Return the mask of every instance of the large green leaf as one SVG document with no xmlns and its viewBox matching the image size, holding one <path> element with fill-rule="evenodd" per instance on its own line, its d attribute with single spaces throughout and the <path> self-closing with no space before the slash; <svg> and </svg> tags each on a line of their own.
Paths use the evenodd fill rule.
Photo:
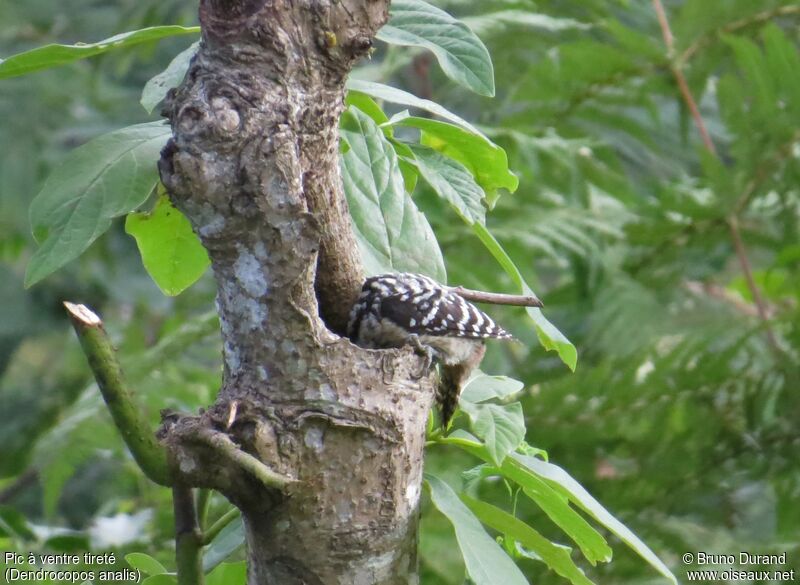
<svg viewBox="0 0 800 585">
<path fill-rule="evenodd" d="M 125 555 L 126 562 L 132 567 L 148 575 L 157 575 L 167 573 L 166 569 L 159 561 L 147 554 L 135 552 Z"/>
<path fill-rule="evenodd" d="M 24 515 L 16 509 L 6 505 L 0 505 L 0 538 L 17 538 L 23 540 L 32 541 L 36 539 L 35 533 L 33 531 Z"/>
<path fill-rule="evenodd" d="M 513 452 L 496 468 L 499 474 L 523 488 L 525 494 L 538 504 L 550 519 L 566 533 L 579 547 L 589 562 L 595 564 L 599 561 L 608 562 L 611 558 L 612 552 L 605 540 L 580 514 L 569 505 L 568 499 L 560 494 L 543 479 L 520 462 Z M 444 439 L 439 439 L 442 443 L 455 445 L 489 463 L 493 463 L 493 457 L 488 450 L 477 438 L 462 430 L 457 430 Z"/>
<path fill-rule="evenodd" d="M 355 91 L 348 91 L 345 100 L 346 106 L 354 106 L 370 117 L 374 121 L 381 126 L 390 120 L 377 103 L 367 94 Z M 384 127 L 384 133 L 392 137 L 391 126 L 388 130 Z"/>
<path fill-rule="evenodd" d="M 177 585 L 177 576 L 172 574 L 159 574 L 157 575 L 152 575 L 142 580 L 142 585 Z"/>
<path fill-rule="evenodd" d="M 30 206 L 30 219 L 34 237 L 42 244 L 31 259 L 27 268 L 25 284 L 30 286 L 78 256 L 93 242 L 108 229 L 113 218 L 126 214 L 140 206 L 152 191 L 158 180 L 156 162 L 171 130 L 163 122 L 152 122 L 128 127 L 99 137 L 72 151 L 63 163 L 50 176 Z"/>
<path fill-rule="evenodd" d="M 498 466 L 502 464 L 503 459 L 519 445 L 525 436 L 526 428 L 521 403 L 517 402 L 506 405 L 500 405 L 488 403 L 482 404 L 476 404 L 462 399 L 459 406 L 468 415 L 471 421 L 473 430 L 478 437 L 484 440 L 485 447 L 491 458 L 491 462 Z"/>
<path fill-rule="evenodd" d="M 584 573 L 572 560 L 570 556 L 570 548 L 555 544 L 551 542 L 534 529 L 517 518 L 490 504 L 470 498 L 465 494 L 461 494 L 461 498 L 481 522 L 504 534 L 508 538 L 512 538 L 534 553 L 555 572 L 568 580 L 575 585 L 593 585 L 592 581 L 586 577 Z"/>
<path fill-rule="evenodd" d="M 170 25 L 151 27 L 119 34 L 95 43 L 80 43 L 72 45 L 52 44 L 40 47 L 0 60 L 0 79 L 22 75 L 39 70 L 58 66 L 78 60 L 101 54 L 116 49 L 129 47 L 146 42 L 173 36 L 199 33 L 200 27 L 187 27 Z"/>
<path fill-rule="evenodd" d="M 466 168 L 458 162 L 428 147 L 416 144 L 407 144 L 415 157 L 411 161 L 417 168 L 421 176 L 433 189 L 437 194 L 448 202 L 463 220 L 469 224 L 477 223 L 484 224 L 486 210 L 484 206 L 485 194 Z"/>
<path fill-rule="evenodd" d="M 561 359 L 573 372 L 577 363 L 577 351 L 572 344 L 544 315 L 540 308 L 529 307 L 525 310 L 533 322 L 541 345 L 548 351 L 556 351 Z M 535 294 L 525 281 L 514 263 L 499 243 L 491 234 L 483 224 L 475 223 L 472 227 L 478 237 L 514 282 L 520 294 L 525 295 Z"/>
<path fill-rule="evenodd" d="M 546 14 L 534 12 L 530 10 L 520 10 L 508 9 L 464 18 L 463 22 L 469 26 L 475 32 L 482 35 L 490 35 L 504 32 L 513 27 L 522 27 L 541 30 L 549 32 L 557 32 L 565 30 L 586 30 L 592 26 L 570 18 L 557 18 Z M 521 34 L 515 32 L 511 34 Z"/>
<path fill-rule="evenodd" d="M 206 578 L 206 585 L 245 585 L 246 581 L 247 570 L 245 561 L 240 561 L 235 563 L 222 563 L 215 568 Z"/>
<path fill-rule="evenodd" d="M 573 478 L 565 471 L 557 465 L 532 457 L 515 453 L 509 459 L 539 476 L 565 497 L 578 506 L 618 537 L 640 556 L 663 575 L 677 585 L 677 580 L 673 574 L 651 549 L 643 542 L 629 529 L 612 515 Z"/>
<path fill-rule="evenodd" d="M 169 296 L 177 295 L 197 281 L 203 274 L 210 264 L 207 253 L 194 232 L 188 219 L 172 205 L 166 195 L 161 195 L 151 213 L 132 213 L 127 216 L 125 226 L 126 232 L 135 238 L 145 267 L 162 292 Z"/>
<path fill-rule="evenodd" d="M 193 44 L 173 58 L 165 70 L 148 80 L 143 89 L 140 102 L 144 108 L 148 113 L 152 113 L 153 109 L 164 99 L 169 89 L 177 86 L 183 79 L 191 61 L 198 49 L 199 45 L 199 41 Z"/>
<path fill-rule="evenodd" d="M 509 171 L 507 156 L 505 151 L 482 135 L 472 133 L 457 125 L 426 118 L 411 116 L 404 112 L 392 117 L 390 121 L 392 125 L 413 127 L 422 130 L 421 143 L 431 147 L 464 165 L 475 178 L 477 182 L 487 193 L 491 203 L 498 188 L 503 188 L 514 193 L 518 186 L 518 177 Z"/>
<path fill-rule="evenodd" d="M 348 90 L 366 94 L 374 98 L 405 106 L 424 110 L 462 127 L 472 133 L 484 136 L 480 131 L 468 122 L 435 102 L 417 97 L 410 93 L 387 85 L 364 80 L 349 78 L 346 84 Z"/>
<path fill-rule="evenodd" d="M 413 46 L 425 48 L 433 52 L 446 75 L 451 79 L 481 95 L 493 96 L 495 92 L 493 67 L 489 53 L 485 46 L 475 34 L 464 24 L 443 11 L 421 0 L 393 0 L 391 4 L 389 22 L 378 31 L 377 38 L 387 43 L 404 46 Z"/>
<path fill-rule="evenodd" d="M 395 152 L 381 130 L 370 117 L 352 106 L 343 114 L 340 131 L 351 148 L 340 155 L 344 187 L 365 267 L 368 273 L 407 271 L 426 274 L 441 282 L 447 281 L 442 255 L 430 225 L 406 192 Z"/>
<path fill-rule="evenodd" d="M 458 543 L 461 550 L 468 575 L 476 585 L 527 585 L 527 581 L 511 559 L 503 550 L 485 531 L 479 521 L 445 482 L 436 476 L 425 474 L 425 480 L 431 491 L 431 498 L 436 508 L 442 512 L 453 525 Z"/>
<path fill-rule="evenodd" d="M 479 371 L 472 376 L 466 384 L 460 395 L 460 400 L 466 401 L 474 403 L 478 403 L 495 398 L 504 399 L 517 393 L 523 389 L 524 385 L 522 382 L 505 376 L 491 376 Z"/>
<path fill-rule="evenodd" d="M 203 555 L 203 569 L 204 573 L 209 573 L 216 567 L 236 551 L 243 547 L 245 542 L 244 526 L 242 518 L 238 517 L 220 531 L 212 541 L 206 548 Z"/>
</svg>

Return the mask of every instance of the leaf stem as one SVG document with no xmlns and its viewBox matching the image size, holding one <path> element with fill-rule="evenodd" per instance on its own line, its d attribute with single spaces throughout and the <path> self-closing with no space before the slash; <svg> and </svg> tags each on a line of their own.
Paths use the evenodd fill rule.
<svg viewBox="0 0 800 585">
<path fill-rule="evenodd" d="M 208 488 L 200 488 L 197 493 L 196 502 L 197 513 L 198 519 L 198 523 L 201 529 L 205 528 L 210 506 L 212 490 Z"/>
<path fill-rule="evenodd" d="M 161 485 L 168 486 L 172 484 L 165 450 L 158 442 L 148 424 L 146 417 L 136 404 L 132 393 L 127 386 L 114 348 L 104 328 L 101 318 L 84 305 L 64 302 L 65 306 L 102 395 L 116 426 L 138 465 L 148 478 Z"/>
<path fill-rule="evenodd" d="M 203 544 L 206 545 L 210 544 L 222 530 L 234 520 L 239 517 L 241 513 L 238 508 L 232 507 L 217 520 L 204 532 L 203 539 Z"/>
</svg>

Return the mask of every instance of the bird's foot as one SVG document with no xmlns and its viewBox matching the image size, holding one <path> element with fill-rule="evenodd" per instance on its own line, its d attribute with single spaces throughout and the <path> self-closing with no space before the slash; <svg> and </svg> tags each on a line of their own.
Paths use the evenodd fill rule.
<svg viewBox="0 0 800 585">
<path fill-rule="evenodd" d="M 420 374 L 421 377 L 430 371 L 436 356 L 435 350 L 431 347 L 423 344 L 420 340 L 418 335 L 413 334 L 408 337 L 410 344 L 418 355 L 425 357 L 425 360 L 423 368 Z"/>
</svg>

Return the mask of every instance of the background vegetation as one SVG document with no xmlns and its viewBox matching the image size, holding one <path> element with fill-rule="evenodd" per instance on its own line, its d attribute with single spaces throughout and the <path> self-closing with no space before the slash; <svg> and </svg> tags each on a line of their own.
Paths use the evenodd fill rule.
<svg viewBox="0 0 800 585">
<path fill-rule="evenodd" d="M 428 53 L 384 45 L 356 74 L 360 79 L 387 82 L 442 104 L 474 124 L 505 149 L 520 183 L 516 193 L 502 195 L 486 223 L 546 304 L 546 315 L 578 347 L 578 370 L 571 374 L 554 353 L 543 352 L 522 310 L 498 309 L 491 312 L 523 342 L 491 349 L 482 370 L 523 380 L 527 443 L 543 449 L 655 550 L 681 580 L 683 552 L 787 552 L 790 565 L 800 568 L 799 374 L 800 326 L 800 192 L 800 60 L 797 53 L 800 10 L 794 3 L 771 0 L 689 0 L 665 5 L 676 43 L 669 57 L 652 4 L 620 0 L 454 1 L 436 3 L 467 22 L 489 47 L 495 67 L 496 98 L 480 98 L 447 80 Z M 0 549 L 143 551 L 171 565 L 172 512 L 167 492 L 142 479 L 110 422 L 60 305 L 64 298 L 88 303 L 102 314 L 119 348 L 130 383 L 145 400 L 155 426 L 160 408 L 195 410 L 211 401 L 219 383 L 219 350 L 209 274 L 178 297 L 165 298 L 143 269 L 135 243 L 119 221 L 80 258 L 26 292 L 22 283 L 26 265 L 36 248 L 28 219 L 29 203 L 51 171 L 77 144 L 123 126 L 153 119 L 138 104 L 142 86 L 195 38 L 180 36 L 0 84 L 0 414 Z M 195 24 L 194 2 L 42 1 L 0 5 L 0 56 L 52 42 L 96 41 L 122 31 L 163 24 Z M 486 290 L 513 291 L 514 284 L 464 225 L 422 184 L 415 195 L 442 246 L 449 282 Z M 426 503 L 421 554 L 424 583 L 462 583 L 465 574 L 449 523 Z M 509 493 L 501 480 L 473 485 L 471 494 L 511 511 L 556 542 L 566 538 L 535 505 Z M 581 565 L 597 583 L 644 583 L 663 578 L 610 537 L 616 556 L 611 564 Z M 437 445 L 430 450 L 427 467 L 456 486 L 473 459 Z M 674 67 L 683 69 L 718 157 L 705 147 L 675 83 Z M 519 565 L 533 583 L 560 581 L 533 559 Z M 222 516 L 227 504 L 213 499 L 209 516 Z"/>
</svg>

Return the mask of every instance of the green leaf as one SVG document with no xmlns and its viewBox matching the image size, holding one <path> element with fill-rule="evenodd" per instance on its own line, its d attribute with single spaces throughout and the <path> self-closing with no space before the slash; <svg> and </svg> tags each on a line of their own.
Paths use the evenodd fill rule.
<svg viewBox="0 0 800 585">
<path fill-rule="evenodd" d="M 170 128 L 162 122 L 152 122 L 128 127 L 99 137 L 72 151 L 63 163 L 48 178 L 42 190 L 33 201 L 30 208 L 30 219 L 34 237 L 42 244 L 30 260 L 26 272 L 25 285 L 29 287 L 78 256 L 109 228 L 112 219 L 133 211 L 145 201 L 158 181 L 156 162 L 170 132 Z"/>
<path fill-rule="evenodd" d="M 207 253 L 194 232 L 188 219 L 178 210 L 174 208 L 166 195 L 161 195 L 152 211 L 147 213 L 132 213 L 127 216 L 125 226 L 126 232 L 135 238 L 145 267 L 159 288 L 168 296 L 175 296 L 196 282 L 204 273 L 210 264 Z"/>
<path fill-rule="evenodd" d="M 146 578 L 142 581 L 142 585 L 177 585 L 177 576 L 170 574 L 160 574 L 156 575 L 153 575 Z"/>
<path fill-rule="evenodd" d="M 508 538 L 512 538 L 533 552 L 554 571 L 575 585 L 593 585 L 592 581 L 586 577 L 584 573 L 572 560 L 570 556 L 571 549 L 551 542 L 534 529 L 517 518 L 494 506 L 471 498 L 465 494 L 461 494 L 461 498 L 481 522 L 504 534 Z"/>
<path fill-rule="evenodd" d="M 517 448 L 517 452 L 533 457 L 537 457 L 542 459 L 545 461 L 549 461 L 549 456 L 546 450 L 530 445 L 526 441 L 522 441 Z"/>
<path fill-rule="evenodd" d="M 215 568 L 206 578 L 206 585 L 244 585 L 246 581 L 247 571 L 245 560 L 234 563 L 222 563 Z"/>
<path fill-rule="evenodd" d="M 469 577 L 477 585 L 527 585 L 527 581 L 515 564 L 497 543 L 485 531 L 479 521 L 445 482 L 436 476 L 425 474 L 426 482 L 430 489 L 432 502 L 448 519 L 453 525 Z"/>
<path fill-rule="evenodd" d="M 345 99 L 345 103 L 348 107 L 353 106 L 369 116 L 376 124 L 381 125 L 389 121 L 389 119 L 378 104 L 367 94 L 355 91 L 348 91 Z M 389 127 L 389 136 L 391 136 L 391 127 Z"/>
<path fill-rule="evenodd" d="M 69 479 L 74 475 L 77 464 L 76 459 L 82 459 L 81 454 L 71 453 L 70 456 L 54 458 L 40 471 L 40 481 L 42 485 L 42 505 L 45 515 L 49 518 L 55 517 L 59 500 L 61 497 L 64 486 Z"/>
<path fill-rule="evenodd" d="M 385 136 L 390 139 L 390 142 L 399 156 L 398 162 L 403 178 L 406 191 L 410 194 L 414 191 L 418 175 L 416 168 L 403 158 L 412 158 L 413 154 L 406 144 L 393 140 L 393 127 L 385 124 L 390 121 L 379 105 L 368 95 L 354 91 L 348 91 L 345 101 L 346 105 L 355 107 L 367 115 L 380 126 Z M 344 137 L 340 137 L 340 143 L 346 144 Z M 346 148 L 339 152 L 347 152 Z"/>
<path fill-rule="evenodd" d="M 40 47 L 0 60 L 0 79 L 18 76 L 39 70 L 58 66 L 121 48 L 126 48 L 143 43 L 177 35 L 196 34 L 200 32 L 200 27 L 164 26 L 157 26 L 119 34 L 95 43 L 78 43 L 73 45 L 51 44 Z"/>
<path fill-rule="evenodd" d="M 479 35 L 490 35 L 506 31 L 509 27 L 524 27 L 553 32 L 558 32 L 566 30 L 587 30 L 592 26 L 569 18 L 557 18 L 545 14 L 532 12 L 531 10 L 516 10 L 510 9 L 464 18 L 463 22 Z"/>
<path fill-rule="evenodd" d="M 133 552 L 125 556 L 125 559 L 130 566 L 148 575 L 157 575 L 167 573 L 167 571 L 159 561 L 152 557 L 144 553 Z"/>
<path fill-rule="evenodd" d="M 458 162 L 451 159 L 428 147 L 414 144 L 408 144 L 414 155 L 414 159 L 409 161 L 417 167 L 421 176 L 434 190 L 441 197 L 449 202 L 451 206 L 464 221 L 471 225 L 475 223 L 484 224 L 486 209 L 483 204 L 486 195 L 466 168 Z"/>
<path fill-rule="evenodd" d="M 509 171 L 507 156 L 505 151 L 482 135 L 472 133 L 456 125 L 431 119 L 411 116 L 405 112 L 392 117 L 389 121 L 392 125 L 419 128 L 422 132 L 421 143 L 432 148 L 457 161 L 467 168 L 490 198 L 496 198 L 496 189 L 503 188 L 513 193 L 518 187 L 518 177 Z"/>
<path fill-rule="evenodd" d="M 417 108 L 427 111 L 459 126 L 474 134 L 485 136 L 480 131 L 465 120 L 436 103 L 432 101 L 416 97 L 412 94 L 396 88 L 382 84 L 368 81 L 349 78 L 346 84 L 348 90 L 366 94 L 374 98 L 409 107 Z"/>
<path fill-rule="evenodd" d="M 383 133 L 371 118 L 356 108 L 350 108 L 342 116 L 341 131 L 351 149 L 341 155 L 341 164 L 344 187 L 366 271 L 370 274 L 403 271 L 423 273 L 445 283 L 446 275 L 442 255 L 432 230 L 425 217 L 404 190 L 403 177 L 399 169 L 397 155 Z"/>
<path fill-rule="evenodd" d="M 4 505 L 0 505 L 0 537 L 12 537 L 30 541 L 35 541 L 36 537 L 23 514 L 14 508 Z"/>
<path fill-rule="evenodd" d="M 245 541 L 244 526 L 241 516 L 240 516 L 223 528 L 205 549 L 203 557 L 203 570 L 206 574 L 210 572 L 232 554 L 244 546 Z"/>
<path fill-rule="evenodd" d="M 493 96 L 495 92 L 493 66 L 487 49 L 478 37 L 464 24 L 443 11 L 421 0 L 393 0 L 390 7 L 390 18 L 387 24 L 378 31 L 377 38 L 387 43 L 404 46 L 413 46 L 425 48 L 433 52 L 446 75 L 455 82 L 481 95 Z"/>
<path fill-rule="evenodd" d="M 478 437 L 484 440 L 486 448 L 491 458 L 491 462 L 499 466 L 505 457 L 518 446 L 525 436 L 526 428 L 521 403 L 517 402 L 508 405 L 486 404 L 476 404 L 466 401 L 460 402 L 461 409 L 470 417 L 473 430 Z"/>
<path fill-rule="evenodd" d="M 83 552 L 89 550 L 90 546 L 90 538 L 88 534 L 83 532 L 71 532 L 73 533 L 58 534 L 54 536 L 47 538 L 43 545 L 44 550 L 56 552 Z"/>
<path fill-rule="evenodd" d="M 148 113 L 152 113 L 153 109 L 165 98 L 168 91 L 172 88 L 177 86 L 183 79 L 187 71 L 191 61 L 198 49 L 199 45 L 199 41 L 194 43 L 175 57 L 169 64 L 166 69 L 149 80 L 144 86 L 140 100 L 141 104 Z"/>
<path fill-rule="evenodd" d="M 460 397 L 460 401 L 465 401 L 473 403 L 478 403 L 495 398 L 502 399 L 506 398 L 515 394 L 522 390 L 524 386 L 523 382 L 504 376 L 491 376 L 479 371 L 467 383 L 461 393 Z"/>
<path fill-rule="evenodd" d="M 582 509 L 619 538 L 660 573 L 677 585 L 677 579 L 655 553 L 628 528 L 618 520 L 582 487 L 579 483 L 560 467 L 551 463 L 532 457 L 520 454 L 513 454 L 510 458 L 517 464 L 545 479 L 552 486 L 563 495 Z"/>
<path fill-rule="evenodd" d="M 544 316 L 541 309 L 529 307 L 525 310 L 534 323 L 539 341 L 544 348 L 549 351 L 556 351 L 561 359 L 574 372 L 577 362 L 577 351 L 570 341 L 553 325 Z M 475 223 L 472 227 L 478 237 L 514 282 L 518 289 L 519 294 L 530 295 L 534 294 L 532 290 L 524 280 L 517 267 L 499 243 L 489 232 L 483 224 Z"/>
<path fill-rule="evenodd" d="M 461 477 L 464 490 L 471 490 L 483 479 L 491 477 L 501 477 L 500 473 L 496 466 L 486 463 L 481 463 L 479 465 L 461 472 Z M 509 489 L 508 493 L 509 498 L 513 498 L 513 492 Z M 507 487 L 510 487 L 510 483 L 506 481 L 505 483 Z"/>
<path fill-rule="evenodd" d="M 524 493 L 536 503 L 554 523 L 558 526 L 577 544 L 588 561 L 594 565 L 599 561 L 607 562 L 611 559 L 612 551 L 602 536 L 576 511 L 569 504 L 568 499 L 559 493 L 546 481 L 521 463 L 515 453 L 511 453 L 497 469 L 502 476 L 523 488 Z M 486 462 L 492 462 L 493 458 L 485 446 L 470 434 L 459 430 L 439 442 L 456 445 Z"/>
</svg>

